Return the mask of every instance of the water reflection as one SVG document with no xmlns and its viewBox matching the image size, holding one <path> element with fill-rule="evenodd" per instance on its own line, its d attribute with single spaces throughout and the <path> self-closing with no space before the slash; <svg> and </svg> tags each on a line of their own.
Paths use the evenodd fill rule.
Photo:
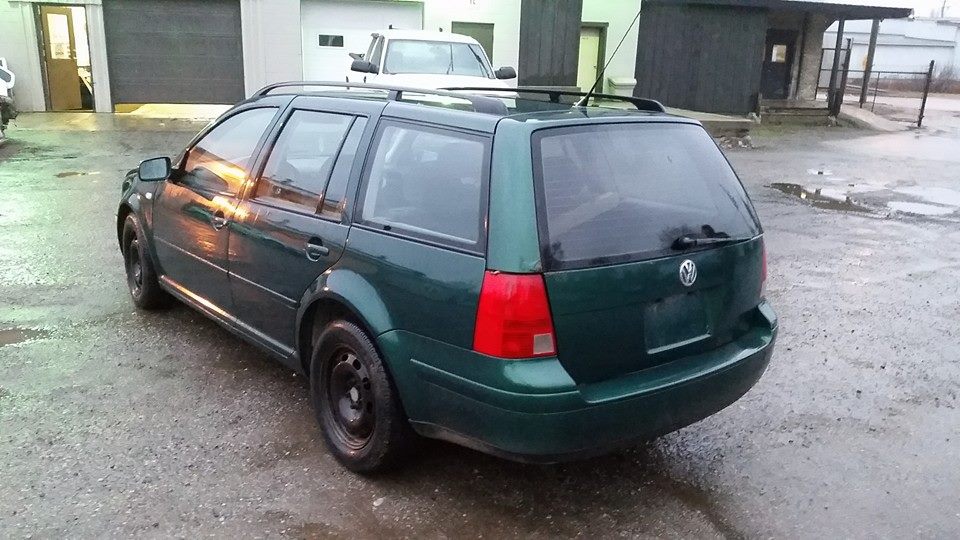
<svg viewBox="0 0 960 540">
<path fill-rule="evenodd" d="M 870 212 L 870 208 L 856 201 L 849 196 L 837 190 L 833 190 L 818 188 L 812 190 L 805 188 L 800 184 L 788 183 L 772 183 L 771 187 L 789 195 L 795 196 L 816 207 L 834 210 L 858 212 Z"/>
</svg>

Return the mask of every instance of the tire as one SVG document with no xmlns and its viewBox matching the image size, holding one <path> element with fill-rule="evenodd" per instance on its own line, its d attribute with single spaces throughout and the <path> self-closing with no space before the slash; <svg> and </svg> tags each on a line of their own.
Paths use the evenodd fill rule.
<svg viewBox="0 0 960 540">
<path fill-rule="evenodd" d="M 385 471 L 397 465 L 408 451 L 414 435 L 401 405 L 394 385 L 379 354 L 367 334 L 354 323 L 338 319 L 325 327 L 313 347 L 310 374 L 311 399 L 326 445 L 337 460 L 347 468 L 362 475 Z"/>
<path fill-rule="evenodd" d="M 131 213 L 125 219 L 122 237 L 123 255 L 128 289 L 135 305 L 139 308 L 146 310 L 153 310 L 169 305 L 169 295 L 161 289 L 144 236 L 137 217 Z"/>
</svg>

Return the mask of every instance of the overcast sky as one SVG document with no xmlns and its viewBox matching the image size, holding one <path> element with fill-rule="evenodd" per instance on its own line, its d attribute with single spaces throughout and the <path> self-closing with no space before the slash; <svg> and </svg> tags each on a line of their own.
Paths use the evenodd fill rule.
<svg viewBox="0 0 960 540">
<path fill-rule="evenodd" d="M 871 5 L 896 6 L 910 7 L 914 9 L 914 15 L 918 17 L 928 17 L 935 13 L 938 17 L 944 0 L 826 0 L 829 1 L 836 1 L 840 3 L 847 3 Z M 960 0 L 946 0 L 946 15 L 952 17 L 960 17 Z"/>
<path fill-rule="evenodd" d="M 935 12 L 939 16 L 940 10 L 943 4 L 943 0 L 899 0 L 894 3 L 901 5 L 914 8 L 916 16 L 926 17 L 931 15 L 931 12 Z M 960 0 L 947 0 L 946 5 L 947 16 L 960 16 Z"/>
</svg>

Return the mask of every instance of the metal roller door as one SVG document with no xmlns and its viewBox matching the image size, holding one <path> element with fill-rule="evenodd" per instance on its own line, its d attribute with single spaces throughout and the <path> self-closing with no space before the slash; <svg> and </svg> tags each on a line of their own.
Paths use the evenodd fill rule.
<svg viewBox="0 0 960 540">
<path fill-rule="evenodd" d="M 244 99 L 240 6 L 238 0 L 111 0 L 103 2 L 103 9 L 111 92 L 113 103 L 207 103 L 230 104 Z"/>
</svg>

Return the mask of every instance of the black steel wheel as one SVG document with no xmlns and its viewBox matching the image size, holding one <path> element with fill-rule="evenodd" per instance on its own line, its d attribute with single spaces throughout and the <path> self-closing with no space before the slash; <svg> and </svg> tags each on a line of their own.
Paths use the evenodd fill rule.
<svg viewBox="0 0 960 540">
<path fill-rule="evenodd" d="M 393 383 L 379 354 L 369 337 L 360 327 L 350 321 L 338 320 L 327 325 L 315 341 L 310 374 L 311 396 L 324 439 L 332 454 L 348 469 L 361 473 L 373 473 L 382 471 L 396 465 L 406 452 L 413 436 Z"/>
<path fill-rule="evenodd" d="M 131 214 L 126 217 L 122 237 L 122 251 L 128 287 L 132 299 L 139 308 L 150 310 L 162 307 L 168 303 L 169 297 L 160 287 L 147 247 L 144 243 L 142 230 L 135 214 Z"/>
<path fill-rule="evenodd" d="M 368 443 L 373 431 L 376 417 L 375 402 L 376 398 L 373 392 L 368 370 L 357 357 L 357 353 L 345 345 L 334 351 L 332 360 L 328 363 L 330 371 L 325 377 L 328 383 L 326 397 L 329 401 L 328 409 L 332 415 L 332 425 L 345 445 L 354 449 L 360 449 Z"/>
</svg>

